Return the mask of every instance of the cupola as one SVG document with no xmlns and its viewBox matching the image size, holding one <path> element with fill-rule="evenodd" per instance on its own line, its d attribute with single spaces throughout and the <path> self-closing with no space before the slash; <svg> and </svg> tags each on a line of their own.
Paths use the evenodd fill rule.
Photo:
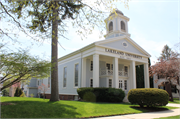
<svg viewBox="0 0 180 119">
<path fill-rule="evenodd" d="M 124 15 L 120 10 L 116 9 L 115 11 L 110 14 L 108 18 L 105 19 L 106 25 L 107 25 L 106 28 L 106 39 L 107 39 L 115 37 L 120 37 L 118 36 L 126 35 L 130 37 L 130 34 L 128 32 L 128 24 L 129 18 L 125 16 Z"/>
</svg>

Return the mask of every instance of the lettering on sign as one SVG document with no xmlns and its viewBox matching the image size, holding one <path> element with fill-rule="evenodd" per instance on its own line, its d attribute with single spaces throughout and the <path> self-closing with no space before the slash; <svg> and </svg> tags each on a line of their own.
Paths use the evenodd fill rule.
<svg viewBox="0 0 180 119">
<path fill-rule="evenodd" d="M 126 53 L 119 51 L 114 50 L 105 48 L 105 52 L 114 53 L 112 54 L 117 54 L 121 55 L 120 58 L 127 59 L 131 59 L 129 58 L 124 57 L 124 56 L 131 57 L 135 58 L 142 59 L 142 56 L 140 56 L 132 54 Z"/>
</svg>

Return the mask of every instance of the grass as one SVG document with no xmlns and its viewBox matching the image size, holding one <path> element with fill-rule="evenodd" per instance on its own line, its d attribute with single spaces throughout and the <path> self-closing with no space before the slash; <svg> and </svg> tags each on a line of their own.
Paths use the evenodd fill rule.
<svg viewBox="0 0 180 119">
<path fill-rule="evenodd" d="M 131 105 L 128 103 L 92 103 L 88 102 L 72 101 L 66 101 L 62 100 L 57 102 L 49 102 L 49 98 L 44 100 L 39 98 L 33 98 L 13 97 L 1 97 L 1 102 L 2 102 L 9 105 L 1 105 L 1 117 L 4 118 L 72 118 L 91 117 L 105 116 L 112 115 L 121 115 L 126 114 L 139 113 L 148 112 L 148 110 L 139 108 L 135 108 L 129 107 L 133 105 Z M 175 107 L 165 107 L 163 108 L 170 109 L 175 109 Z"/>
<path fill-rule="evenodd" d="M 180 115 L 178 115 L 176 116 L 165 117 L 159 118 L 155 118 L 158 119 L 180 119 Z"/>
<path fill-rule="evenodd" d="M 173 103 L 180 104 L 180 102 L 179 98 L 173 98 L 174 101 L 172 102 L 173 101 L 169 101 L 169 103 Z"/>
</svg>

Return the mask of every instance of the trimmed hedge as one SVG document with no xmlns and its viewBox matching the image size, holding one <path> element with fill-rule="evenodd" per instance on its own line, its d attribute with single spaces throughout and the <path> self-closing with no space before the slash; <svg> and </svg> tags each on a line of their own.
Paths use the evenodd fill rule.
<svg viewBox="0 0 180 119">
<path fill-rule="evenodd" d="M 142 108 L 145 104 L 147 107 L 160 106 L 164 106 L 168 104 L 169 99 L 169 95 L 165 90 L 154 88 L 140 88 L 138 89 L 131 89 L 128 93 L 128 99 L 131 104 L 137 104 L 141 106 Z"/>
<path fill-rule="evenodd" d="M 122 102 L 125 96 L 125 94 L 123 90 L 122 89 L 108 88 L 91 88 L 87 87 L 85 88 L 79 88 L 77 89 L 77 93 L 78 93 L 80 98 L 84 101 L 93 102 Z"/>
</svg>

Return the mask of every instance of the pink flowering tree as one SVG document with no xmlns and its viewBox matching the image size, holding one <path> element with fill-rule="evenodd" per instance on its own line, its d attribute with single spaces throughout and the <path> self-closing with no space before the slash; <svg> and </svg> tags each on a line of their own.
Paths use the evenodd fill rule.
<svg viewBox="0 0 180 119">
<path fill-rule="evenodd" d="M 171 57 L 167 60 L 161 59 L 154 65 L 150 67 L 150 76 L 153 77 L 154 75 L 158 75 L 158 76 L 163 78 L 167 81 L 161 83 L 161 85 L 164 85 L 166 90 L 168 93 L 170 97 L 170 101 L 174 101 L 173 100 L 171 89 L 172 84 L 177 86 L 178 92 L 180 91 L 179 79 L 180 73 L 180 59 L 177 57 L 173 57 L 175 56 Z M 155 79 L 155 83 L 157 83 L 158 79 Z"/>
<path fill-rule="evenodd" d="M 42 83 L 39 87 L 38 85 L 38 89 L 40 89 L 43 93 L 43 97 L 45 100 L 45 92 L 49 90 L 48 86 Z"/>
</svg>

